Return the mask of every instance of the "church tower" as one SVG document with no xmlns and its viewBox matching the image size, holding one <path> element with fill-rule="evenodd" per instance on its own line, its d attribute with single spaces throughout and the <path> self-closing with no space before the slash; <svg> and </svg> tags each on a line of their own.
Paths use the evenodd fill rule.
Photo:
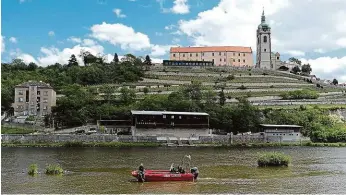
<svg viewBox="0 0 346 195">
<path fill-rule="evenodd" d="M 256 63 L 256 67 L 258 68 L 269 69 L 273 69 L 273 65 L 271 59 L 271 30 L 270 26 L 266 23 L 266 17 L 265 19 L 264 8 L 262 14 L 261 19 L 261 23 L 258 27 L 257 32 L 257 48 Z"/>
</svg>

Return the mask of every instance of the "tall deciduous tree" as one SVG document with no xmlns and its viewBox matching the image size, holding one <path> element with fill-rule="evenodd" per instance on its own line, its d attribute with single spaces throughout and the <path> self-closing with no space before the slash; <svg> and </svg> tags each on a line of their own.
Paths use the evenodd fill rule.
<svg viewBox="0 0 346 195">
<path fill-rule="evenodd" d="M 304 64 L 302 67 L 302 72 L 305 73 L 310 74 L 312 70 L 311 65 L 309 64 Z"/>
<path fill-rule="evenodd" d="M 338 80 L 334 78 L 332 82 L 334 85 L 338 85 Z"/>
<path fill-rule="evenodd" d="M 301 71 L 299 67 L 297 66 L 295 66 L 292 70 L 293 73 L 295 74 Z"/>
<path fill-rule="evenodd" d="M 70 67 L 74 66 L 78 66 L 78 62 L 76 57 L 73 53 L 70 57 L 70 59 L 68 61 L 68 66 Z"/>
</svg>

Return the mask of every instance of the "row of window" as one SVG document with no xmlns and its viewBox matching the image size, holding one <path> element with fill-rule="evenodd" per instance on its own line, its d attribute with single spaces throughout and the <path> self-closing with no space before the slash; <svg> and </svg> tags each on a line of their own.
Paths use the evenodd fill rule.
<svg viewBox="0 0 346 195">
<path fill-rule="evenodd" d="M 281 135 L 279 136 L 284 135 L 285 136 L 287 134 L 272 134 L 275 135 Z M 293 134 L 289 134 L 287 135 L 294 136 L 294 134 Z M 299 134 L 296 134 L 297 137 Z"/>
<path fill-rule="evenodd" d="M 17 109 L 24 109 L 24 106 L 22 105 L 17 105 Z M 45 110 L 49 107 L 45 105 L 44 107 L 43 105 L 43 110 Z"/>
<path fill-rule="evenodd" d="M 233 62 L 236 62 L 235 58 L 234 60 L 233 58 Z M 242 60 L 238 59 L 238 63 L 239 62 Z M 244 63 L 247 61 L 243 60 L 243 64 Z M 226 59 L 223 60 L 225 63 L 226 61 Z M 222 61 L 222 60 L 221 58 L 220 61 L 221 63 Z M 214 62 L 214 59 L 211 60 Z"/>
<path fill-rule="evenodd" d="M 185 65 L 190 66 L 213 66 L 213 63 L 211 62 L 181 62 L 169 61 L 165 62 L 164 60 L 163 65 L 183 66 L 187 66 Z"/>
<path fill-rule="evenodd" d="M 18 100 L 18 102 L 23 102 L 24 100 L 24 98 L 23 97 L 19 97 Z M 46 103 L 48 102 L 48 99 L 47 98 L 43 98 L 43 101 L 41 102 Z"/>
<path fill-rule="evenodd" d="M 18 93 L 18 95 L 24 95 L 24 91 L 23 90 L 19 90 Z M 48 96 L 48 91 L 43 91 L 43 95 Z M 41 91 L 37 91 L 37 95 L 40 95 L 41 93 Z"/>
<path fill-rule="evenodd" d="M 222 54 L 222 52 L 219 52 L 219 56 L 223 55 Z M 198 53 L 195 53 L 195 56 L 198 57 Z M 238 53 L 238 56 L 241 56 L 241 53 Z M 173 57 L 176 57 L 176 54 L 173 54 Z M 192 53 L 190 53 L 190 57 L 192 57 Z M 212 52 L 212 56 L 215 56 L 214 52 L 213 54 Z M 237 55 L 235 54 L 237 53 L 233 53 L 233 56 Z M 224 56 L 226 56 L 226 52 L 225 51 Z M 183 57 L 185 57 L 185 55 L 183 52 Z M 244 58 L 245 57 L 245 53 L 243 53 Z M 202 53 L 202 56 L 204 56 L 204 53 Z"/>
</svg>

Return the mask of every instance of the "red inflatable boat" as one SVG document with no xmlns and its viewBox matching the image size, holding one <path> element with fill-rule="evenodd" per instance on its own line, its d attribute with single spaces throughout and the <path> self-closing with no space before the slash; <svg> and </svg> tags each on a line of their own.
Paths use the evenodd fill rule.
<svg viewBox="0 0 346 195">
<path fill-rule="evenodd" d="M 186 165 L 184 170 L 189 170 L 189 173 L 188 171 L 184 172 L 183 166 L 178 166 L 178 167 L 177 171 L 172 164 L 170 170 L 145 170 L 142 163 L 138 171 L 132 171 L 131 173 L 133 177 L 138 178 L 136 179 L 140 182 L 165 181 L 195 181 L 197 178 L 199 173 L 197 167 L 190 168 L 191 155 L 185 155 L 182 161 L 182 165 Z M 185 161 L 185 158 L 187 158 L 188 162 Z"/>
<path fill-rule="evenodd" d="M 138 181 L 142 182 L 165 181 L 193 181 L 197 179 L 198 175 L 198 173 L 197 168 L 192 168 L 190 173 L 186 173 L 172 172 L 168 170 L 146 170 L 145 169 L 144 174 L 140 174 L 140 171 L 132 171 L 132 176 L 138 179 Z"/>
</svg>

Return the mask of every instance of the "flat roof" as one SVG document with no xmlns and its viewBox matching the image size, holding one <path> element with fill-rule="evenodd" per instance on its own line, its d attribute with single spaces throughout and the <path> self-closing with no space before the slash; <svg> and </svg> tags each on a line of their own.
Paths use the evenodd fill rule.
<svg viewBox="0 0 346 195">
<path fill-rule="evenodd" d="M 265 127 L 291 127 L 300 128 L 303 126 L 295 125 L 281 125 L 267 124 L 260 124 L 260 126 Z"/>
<path fill-rule="evenodd" d="M 137 111 L 133 110 L 130 112 L 134 115 L 162 115 L 166 114 L 171 115 L 194 115 L 205 116 L 209 116 L 209 114 L 208 113 L 196 112 L 181 112 L 165 111 Z"/>
</svg>

